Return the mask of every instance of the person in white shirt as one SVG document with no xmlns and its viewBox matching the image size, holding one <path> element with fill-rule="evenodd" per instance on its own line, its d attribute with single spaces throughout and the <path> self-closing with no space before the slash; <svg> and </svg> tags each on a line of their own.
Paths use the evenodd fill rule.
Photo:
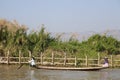
<svg viewBox="0 0 120 80">
<path fill-rule="evenodd" d="M 34 57 L 32 57 L 32 58 L 29 62 L 31 67 L 35 67 L 36 66 Z"/>
</svg>

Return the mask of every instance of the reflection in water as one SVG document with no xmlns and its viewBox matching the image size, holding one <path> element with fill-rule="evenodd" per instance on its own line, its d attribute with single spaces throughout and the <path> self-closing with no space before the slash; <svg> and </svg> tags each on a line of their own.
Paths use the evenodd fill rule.
<svg viewBox="0 0 120 80">
<path fill-rule="evenodd" d="M 26 73 L 25 75 L 26 75 L 25 79 L 23 80 L 41 80 L 35 76 L 36 74 L 34 69 L 31 69 L 29 68 Z"/>
<path fill-rule="evenodd" d="M 29 69 L 29 67 L 27 66 L 23 66 L 21 69 L 17 70 L 17 67 L 19 66 L 7 66 L 3 65 L 5 66 L 0 65 L 0 80 L 120 80 L 120 75 L 119 77 L 120 71 L 120 69 L 107 69 L 99 71 L 67 71 L 51 70 L 35 69 Z"/>
<path fill-rule="evenodd" d="M 108 72 L 104 71 L 91 71 L 93 72 L 89 72 L 89 76 L 86 78 L 89 80 L 111 80 L 109 79 L 108 78 Z"/>
<path fill-rule="evenodd" d="M 108 72 L 101 72 L 101 77 L 100 75 L 101 79 L 99 80 L 107 80 L 108 78 Z"/>
<path fill-rule="evenodd" d="M 39 80 L 35 78 L 34 75 L 34 70 L 29 70 L 31 71 L 27 71 L 29 72 L 27 73 L 30 77 L 31 80 Z"/>
</svg>

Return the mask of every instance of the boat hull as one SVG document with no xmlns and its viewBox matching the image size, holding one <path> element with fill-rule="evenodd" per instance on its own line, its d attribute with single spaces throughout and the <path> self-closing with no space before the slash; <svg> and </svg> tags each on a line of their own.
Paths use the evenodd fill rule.
<svg viewBox="0 0 120 80">
<path fill-rule="evenodd" d="M 43 66 L 39 66 L 39 69 L 43 69 L 56 70 L 66 70 L 79 71 L 95 71 L 108 68 L 109 67 L 55 67 Z"/>
</svg>

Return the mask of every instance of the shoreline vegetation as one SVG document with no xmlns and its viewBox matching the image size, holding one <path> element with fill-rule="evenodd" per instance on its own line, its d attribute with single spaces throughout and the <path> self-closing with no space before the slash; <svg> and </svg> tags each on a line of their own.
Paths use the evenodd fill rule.
<svg viewBox="0 0 120 80">
<path fill-rule="evenodd" d="M 102 60 L 104 57 L 108 57 L 111 64 L 111 65 L 118 66 L 120 63 L 120 41 L 119 41 L 111 36 L 107 36 L 106 34 L 102 35 L 98 34 L 95 34 L 88 38 L 89 39 L 81 42 L 77 39 L 75 35 L 71 35 L 71 37 L 66 41 L 62 40 L 63 33 L 56 36 L 51 35 L 51 33 L 46 31 L 46 30 L 43 24 L 41 28 L 41 29 L 36 31 L 32 31 L 28 33 L 28 28 L 24 25 L 20 25 L 15 21 L 13 22 L 1 19 L 0 20 L 0 59 L 6 60 L 7 62 L 8 63 L 12 61 L 22 63 L 23 58 L 24 59 L 29 60 L 33 55 L 39 61 L 37 62 L 42 62 L 41 55 L 44 56 L 45 56 L 43 60 L 45 61 L 52 62 L 53 64 L 52 60 L 57 61 L 58 58 L 63 58 L 58 61 L 59 62 L 63 62 L 65 65 L 65 60 L 67 63 L 67 59 L 71 58 L 74 61 L 69 61 L 77 65 L 73 65 L 76 66 L 81 66 L 80 64 L 81 62 L 75 60 L 81 58 L 86 60 L 82 62 L 85 62 L 87 66 L 87 61 L 89 61 L 89 59 L 96 59 L 92 61 L 97 64 L 99 64 L 103 62 L 98 60 Z M 97 56 L 100 55 L 99 57 Z"/>
</svg>

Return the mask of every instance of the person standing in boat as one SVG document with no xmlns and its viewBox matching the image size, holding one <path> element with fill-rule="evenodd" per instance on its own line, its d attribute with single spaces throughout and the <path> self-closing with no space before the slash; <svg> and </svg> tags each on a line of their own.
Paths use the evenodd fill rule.
<svg viewBox="0 0 120 80">
<path fill-rule="evenodd" d="M 29 62 L 31 67 L 36 67 L 35 60 L 35 58 L 33 56 L 32 58 Z"/>
<path fill-rule="evenodd" d="M 109 66 L 109 62 L 107 57 L 105 57 L 104 60 L 104 64 L 101 66 L 105 67 L 108 67 Z"/>
</svg>

